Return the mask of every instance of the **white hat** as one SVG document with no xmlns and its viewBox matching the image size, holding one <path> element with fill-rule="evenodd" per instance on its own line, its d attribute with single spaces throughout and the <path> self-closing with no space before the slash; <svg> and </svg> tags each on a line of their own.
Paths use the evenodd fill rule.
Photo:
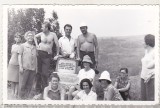
<svg viewBox="0 0 160 108">
<path fill-rule="evenodd" d="M 87 24 L 83 22 L 80 24 L 80 28 L 81 27 L 87 26 Z"/>
<path fill-rule="evenodd" d="M 104 79 L 110 81 L 111 81 L 109 72 L 107 71 L 103 71 L 101 74 L 100 78 L 98 79 L 100 80 Z"/>
<path fill-rule="evenodd" d="M 86 54 L 83 58 L 83 61 L 81 62 L 87 62 L 93 64 L 91 58 L 87 55 Z"/>
</svg>

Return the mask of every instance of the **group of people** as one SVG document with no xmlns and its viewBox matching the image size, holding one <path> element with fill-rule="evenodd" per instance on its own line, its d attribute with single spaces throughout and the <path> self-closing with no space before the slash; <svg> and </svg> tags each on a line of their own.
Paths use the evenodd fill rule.
<svg viewBox="0 0 160 108">
<path fill-rule="evenodd" d="M 85 101 L 85 100 L 89 101 L 93 101 L 98 100 L 98 93 L 95 88 L 93 83 L 95 79 L 95 72 L 91 67 L 91 66 L 93 63 L 88 55 L 85 55 L 82 61 L 83 67 L 79 72 L 77 76 L 78 78 L 78 83 L 75 85 L 70 86 L 68 91 L 63 88 L 60 82 L 60 80 L 61 80 L 58 75 L 58 74 L 54 72 L 50 75 L 50 79 L 49 84 L 48 86 L 44 88 L 44 90 L 43 94 L 40 94 L 34 97 L 34 99 L 41 99 L 39 98 L 46 100 L 80 100 Z M 102 100 L 108 100 L 117 101 L 128 100 L 129 98 L 129 93 L 130 82 L 128 78 L 128 69 L 126 68 L 121 68 L 120 71 L 120 76 L 118 77 L 117 78 L 115 85 L 112 85 L 112 82 L 110 77 L 110 73 L 107 71 L 103 71 L 99 79 L 100 84 L 104 90 L 104 95 Z"/>
<path fill-rule="evenodd" d="M 64 29 L 65 35 L 58 40 L 58 39 L 55 33 L 50 31 L 51 29 L 51 24 L 46 21 L 42 25 L 42 32 L 37 34 L 33 31 L 29 31 L 25 33 L 24 37 L 26 41 L 25 43 L 21 43 L 22 37 L 19 33 L 16 33 L 14 37 L 15 42 L 12 46 L 11 51 L 11 56 L 8 67 L 8 79 L 11 83 L 12 90 L 12 94 L 20 99 L 30 99 L 34 97 L 30 94 L 37 72 L 41 77 L 41 81 L 37 80 L 37 85 L 40 81 L 41 91 L 40 95 L 43 94 L 43 99 L 48 100 L 97 100 L 97 93 L 93 89 L 93 83 L 95 75 L 97 71 L 96 69 L 98 65 L 98 55 L 99 51 L 97 39 L 96 35 L 87 31 L 88 26 L 84 23 L 80 24 L 80 29 L 83 34 L 79 35 L 77 40 L 75 40 L 71 37 L 72 27 L 70 24 L 65 24 Z M 149 98 L 154 101 L 154 68 L 155 64 L 154 59 L 154 36 L 149 34 L 150 35 L 146 35 L 144 39 L 146 52 L 142 60 L 142 72 L 141 76 L 142 80 L 141 81 L 142 91 L 146 92 L 141 93 L 144 100 L 148 100 Z M 99 81 L 103 89 L 104 95 L 103 100 L 129 100 L 129 94 L 130 82 L 128 78 L 128 68 L 120 68 L 120 74 L 116 81 L 113 87 L 109 72 L 107 71 L 102 72 Z M 75 59 L 79 61 L 79 65 L 81 69 L 78 74 L 79 81 L 77 85 L 70 86 L 68 92 L 63 88 L 60 83 L 60 79 L 57 73 L 50 73 L 49 69 L 51 60 L 55 60 L 56 61 L 59 57 Z M 53 51 L 52 49 L 55 42 L 56 48 L 56 56 L 52 57 Z M 152 89 L 152 93 L 150 90 L 148 89 Z"/>
</svg>

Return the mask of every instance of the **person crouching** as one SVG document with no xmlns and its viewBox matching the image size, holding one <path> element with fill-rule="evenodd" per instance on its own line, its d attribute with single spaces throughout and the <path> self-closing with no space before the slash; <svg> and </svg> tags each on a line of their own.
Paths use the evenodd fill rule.
<svg viewBox="0 0 160 108">
<path fill-rule="evenodd" d="M 119 101 L 123 100 L 123 99 L 120 94 L 118 90 L 113 86 L 111 81 L 109 72 L 107 71 L 103 71 L 99 79 L 99 81 L 103 89 L 104 93 L 104 99 L 102 100 L 105 100 L 110 101 L 108 100 L 113 101 Z"/>
<path fill-rule="evenodd" d="M 50 81 L 48 86 L 44 88 L 43 99 L 46 100 L 64 100 L 65 98 L 65 94 L 66 94 L 64 89 L 62 87 L 59 82 L 60 80 L 60 79 L 57 73 L 52 73 L 50 76 Z"/>
</svg>

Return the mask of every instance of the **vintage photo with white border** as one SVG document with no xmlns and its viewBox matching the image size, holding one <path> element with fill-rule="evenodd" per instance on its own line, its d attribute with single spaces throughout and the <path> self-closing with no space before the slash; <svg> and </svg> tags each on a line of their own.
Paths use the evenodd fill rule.
<svg viewBox="0 0 160 108">
<path fill-rule="evenodd" d="M 159 103 L 159 82 L 160 81 L 159 70 L 159 5 L 87 5 L 8 5 L 3 5 L 3 86 L 3 104 L 39 104 L 44 105 L 48 104 L 79 105 L 112 105 L 154 105 Z"/>
</svg>

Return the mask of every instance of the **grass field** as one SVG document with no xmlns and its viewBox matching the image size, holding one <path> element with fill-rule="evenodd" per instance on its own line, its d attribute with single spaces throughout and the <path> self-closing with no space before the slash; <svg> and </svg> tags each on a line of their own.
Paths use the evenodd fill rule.
<svg viewBox="0 0 160 108">
<path fill-rule="evenodd" d="M 111 75 L 111 78 L 114 85 L 114 83 L 115 79 L 118 75 L 120 68 L 124 67 L 128 68 L 129 72 L 129 76 L 131 81 L 130 95 L 132 100 L 139 100 L 140 96 L 140 79 L 139 75 L 141 70 L 141 58 L 142 58 L 144 54 L 144 50 L 143 43 L 144 36 L 129 36 L 127 37 L 112 37 L 100 38 L 98 39 L 99 47 L 99 61 L 98 70 L 101 72 L 105 70 L 109 71 Z M 95 85 L 99 87 L 98 85 L 99 85 L 98 81 L 95 81 Z M 99 75 L 97 75 L 95 79 L 98 80 Z"/>
<path fill-rule="evenodd" d="M 98 68 L 100 71 L 107 70 L 111 73 L 111 77 L 115 77 L 119 71 L 120 68 L 123 67 L 127 67 L 129 70 L 129 76 L 134 76 L 139 74 L 141 66 L 141 58 L 142 58 L 144 54 L 143 41 L 143 36 L 138 36 L 140 37 L 135 36 L 132 36 L 128 37 L 116 37 L 106 38 L 102 38 L 98 40 L 99 46 L 99 64 Z"/>
<path fill-rule="evenodd" d="M 98 69 L 100 72 L 97 76 L 96 74 L 95 83 L 96 87 L 99 87 L 99 84 L 98 79 L 100 75 L 101 72 L 105 70 L 109 71 L 111 75 L 111 77 L 113 84 L 115 79 L 118 75 L 120 68 L 124 67 L 128 68 L 129 72 L 129 76 L 131 80 L 131 84 L 130 93 L 133 101 L 134 100 L 139 100 L 140 92 L 140 80 L 139 76 L 141 69 L 141 58 L 142 58 L 144 54 L 143 41 L 144 36 L 129 36 L 127 37 L 112 37 L 98 38 L 99 48 L 99 62 Z"/>
</svg>

